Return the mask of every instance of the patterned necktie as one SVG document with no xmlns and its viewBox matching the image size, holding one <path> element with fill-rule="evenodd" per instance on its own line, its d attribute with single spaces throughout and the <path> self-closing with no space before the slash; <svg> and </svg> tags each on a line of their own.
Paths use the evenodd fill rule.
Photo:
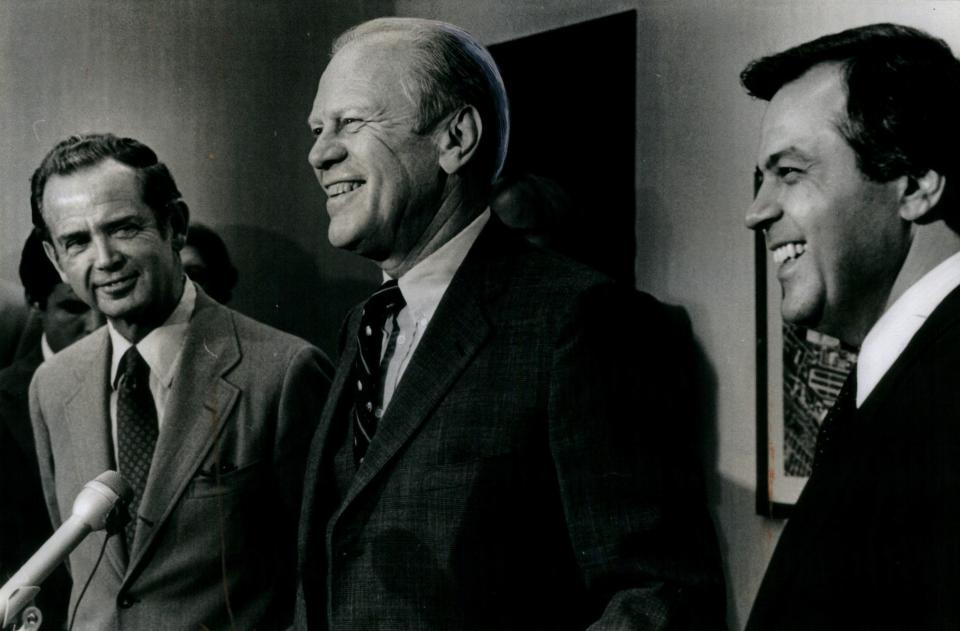
<svg viewBox="0 0 960 631">
<path fill-rule="evenodd" d="M 118 456 L 120 473 L 133 489 L 133 497 L 129 509 L 132 518 L 125 528 L 125 537 L 128 554 L 132 551 L 132 546 L 137 526 L 137 512 L 145 488 L 158 434 L 158 424 L 156 407 L 149 386 L 149 367 L 135 347 L 130 347 L 121 359 L 118 372 L 117 421 Z"/>
<path fill-rule="evenodd" d="M 830 409 L 820 426 L 817 439 L 813 470 L 816 471 L 824 459 L 834 446 L 832 443 L 835 439 L 837 430 L 850 420 L 856 412 L 856 370 L 855 366 L 848 376 L 834 404 Z"/>
<path fill-rule="evenodd" d="M 358 352 L 353 365 L 352 382 L 355 393 L 353 410 L 354 436 L 353 444 L 355 461 L 359 464 L 363 459 L 376 430 L 380 412 L 378 408 L 381 372 L 381 356 L 383 328 L 388 318 L 396 315 L 406 304 L 396 280 L 391 280 L 384 283 L 367 301 L 364 305 L 357 336 Z"/>
</svg>

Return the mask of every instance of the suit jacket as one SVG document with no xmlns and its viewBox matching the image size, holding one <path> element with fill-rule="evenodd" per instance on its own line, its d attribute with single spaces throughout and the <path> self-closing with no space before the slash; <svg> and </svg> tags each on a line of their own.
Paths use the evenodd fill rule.
<svg viewBox="0 0 960 631">
<path fill-rule="evenodd" d="M 688 371 L 682 368 L 690 340 L 674 334 L 662 306 L 649 296 L 621 288 L 595 272 L 531 246 L 491 219 L 450 284 L 399 384 L 360 467 L 351 472 L 348 374 L 356 353 L 357 309 L 348 318 L 343 354 L 321 424 L 311 447 L 299 537 L 300 573 L 296 629 L 583 629 L 602 617 L 596 629 L 718 628 L 723 625 L 723 590 L 714 534 L 702 500 L 700 478 L 689 456 Z"/>
<path fill-rule="evenodd" d="M 127 556 L 120 536 L 109 539 L 105 556 L 76 614 L 78 630 L 223 629 L 275 629 L 289 624 L 293 606 L 296 528 L 306 451 L 329 385 L 327 359 L 309 343 L 251 320 L 216 303 L 199 290 L 141 503 L 136 538 Z M 84 484 L 105 470 L 115 467 L 108 410 L 110 339 L 105 326 L 60 353 L 40 367 L 31 385 L 31 411 L 46 502 L 56 527 L 70 515 L 72 503 Z M 103 531 L 88 537 L 68 559 L 74 584 L 71 612 L 104 542 Z"/>
<path fill-rule="evenodd" d="M 5 583 L 41 546 L 53 532 L 43 495 L 29 413 L 28 390 L 31 378 L 43 359 L 39 339 L 30 352 L 0 372 L 0 508 L 0 584 Z M 44 616 L 44 626 L 53 629 L 60 629 L 64 624 L 70 582 L 65 570 L 59 569 L 44 582 L 37 603 Z"/>
<path fill-rule="evenodd" d="M 813 472 L 779 541 L 753 607 L 747 627 L 750 631 L 806 629 L 960 629 L 960 384 L 960 288 L 938 306 L 858 410 L 831 432 L 832 449 Z"/>
</svg>

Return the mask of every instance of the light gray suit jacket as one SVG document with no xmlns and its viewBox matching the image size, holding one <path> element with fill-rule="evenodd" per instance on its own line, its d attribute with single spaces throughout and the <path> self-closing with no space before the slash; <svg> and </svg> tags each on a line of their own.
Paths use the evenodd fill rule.
<svg viewBox="0 0 960 631">
<path fill-rule="evenodd" d="M 127 559 L 120 535 L 109 539 L 105 556 L 79 606 L 76 630 L 219 629 L 275 629 L 288 625 L 293 611 L 296 526 L 307 447 L 329 387 L 329 360 L 307 342 L 256 322 L 218 304 L 198 289 L 196 308 L 189 325 L 179 371 L 174 380 L 139 513 L 137 536 Z M 110 340 L 105 326 L 42 364 L 30 385 L 30 406 L 44 493 L 55 528 L 69 517 L 74 499 L 84 484 L 106 470 L 115 468 L 108 409 Z M 71 611 L 105 541 L 103 531 L 89 536 L 69 557 L 73 585 Z"/>
</svg>

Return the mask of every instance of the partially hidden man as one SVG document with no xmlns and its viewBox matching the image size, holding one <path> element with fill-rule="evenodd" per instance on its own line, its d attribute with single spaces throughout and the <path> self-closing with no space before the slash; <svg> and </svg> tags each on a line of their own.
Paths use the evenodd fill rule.
<svg viewBox="0 0 960 631">
<path fill-rule="evenodd" d="M 918 30 L 893 24 L 873 24 L 829 35 L 751 63 L 741 76 L 749 93 L 769 102 L 762 122 L 758 166 L 762 182 L 747 216 L 748 227 L 763 231 L 783 290 L 782 318 L 835 336 L 859 350 L 858 363 L 820 429 L 812 474 L 780 538 L 752 610 L 747 630 L 960 629 L 960 289 L 960 162 L 960 63 L 944 42 Z"/>
<path fill-rule="evenodd" d="M 309 122 L 316 139 L 308 158 L 326 194 L 330 243 L 375 262 L 383 271 L 384 285 L 346 318 L 336 378 L 310 452 L 301 525 L 297 629 L 714 629 L 723 627 L 724 595 L 716 543 L 690 447 L 690 379 L 685 362 L 690 344 L 657 301 L 557 255 L 536 248 L 505 228 L 487 207 L 491 183 L 503 164 L 508 138 L 508 110 L 503 84 L 488 51 L 453 24 L 389 17 L 364 23 L 342 35 L 322 76 Z"/>
<path fill-rule="evenodd" d="M 81 487 L 106 469 L 117 469 L 134 489 L 133 519 L 123 532 L 108 540 L 103 560 L 93 574 L 104 539 L 102 531 L 89 536 L 68 558 L 73 587 L 69 605 L 72 614 L 85 582 L 94 574 L 75 616 L 77 629 L 281 629 L 290 623 L 293 609 L 296 529 L 306 451 L 330 382 L 327 359 L 310 344 L 251 320 L 216 303 L 184 275 L 179 255 L 188 231 L 188 211 L 170 173 L 150 148 L 135 140 L 107 135 L 74 136 L 61 142 L 45 157 L 32 179 L 33 222 L 46 239 L 43 247 L 63 278 L 82 299 L 105 314 L 108 324 L 41 364 L 31 384 L 30 404 L 43 490 L 55 527 L 65 520 Z"/>
</svg>

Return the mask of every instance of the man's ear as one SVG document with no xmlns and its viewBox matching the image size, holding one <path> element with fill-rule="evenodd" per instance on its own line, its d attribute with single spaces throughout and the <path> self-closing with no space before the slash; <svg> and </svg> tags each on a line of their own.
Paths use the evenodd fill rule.
<svg viewBox="0 0 960 631">
<path fill-rule="evenodd" d="M 55 247 L 52 243 L 43 239 L 42 244 L 45 253 L 47 257 L 53 265 L 60 277 L 63 283 L 68 283 L 67 278 L 60 266 Z"/>
<path fill-rule="evenodd" d="M 455 112 L 442 126 L 438 131 L 439 165 L 449 175 L 455 173 L 468 163 L 476 151 L 482 134 L 482 122 L 476 108 L 471 105 L 465 105 Z"/>
<path fill-rule="evenodd" d="M 904 182 L 901 193 L 899 213 L 902 219 L 911 222 L 925 223 L 925 219 L 930 221 L 933 217 L 928 215 L 933 208 L 937 206 L 945 186 L 946 178 L 932 169 L 920 176 L 903 176 Z"/>
<path fill-rule="evenodd" d="M 189 210 L 186 203 L 179 199 L 173 201 L 168 204 L 168 228 L 172 231 L 171 239 L 174 250 L 178 252 L 182 250 L 186 243 L 189 219 Z"/>
</svg>

